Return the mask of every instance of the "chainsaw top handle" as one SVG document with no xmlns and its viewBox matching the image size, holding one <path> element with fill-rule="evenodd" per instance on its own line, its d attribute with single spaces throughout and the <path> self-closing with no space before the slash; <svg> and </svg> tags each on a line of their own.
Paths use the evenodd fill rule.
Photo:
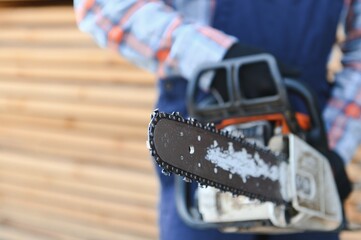
<svg viewBox="0 0 361 240">
<path fill-rule="evenodd" d="M 292 79 L 286 79 L 282 78 L 276 61 L 272 55 L 268 54 L 259 54 L 227 60 L 217 63 L 202 65 L 198 70 L 194 78 L 189 84 L 187 92 L 187 105 L 190 116 L 202 122 L 220 122 L 222 127 L 235 121 L 239 123 L 257 120 L 271 120 L 275 118 L 280 118 L 285 125 L 286 133 L 291 132 L 301 137 L 321 151 L 327 149 L 327 140 L 325 130 L 315 94 L 302 82 Z M 250 64 L 264 63 L 268 66 L 270 75 L 276 90 L 274 95 L 258 97 L 259 98 L 247 98 L 245 93 L 241 89 L 240 82 L 246 80 L 239 77 L 243 67 Z M 200 92 L 200 83 L 205 76 L 213 76 L 218 71 L 224 71 L 225 80 L 227 84 L 228 98 L 225 102 L 210 102 L 205 103 L 197 101 L 197 97 Z M 310 126 L 306 129 L 296 118 L 296 114 L 292 109 L 288 95 L 288 93 L 297 96 L 303 101 L 308 113 Z M 253 79 L 247 79 L 248 82 Z"/>
<path fill-rule="evenodd" d="M 199 68 L 195 77 L 189 84 L 187 96 L 188 106 L 188 110 L 191 116 L 196 118 L 201 121 L 216 122 L 220 120 L 227 119 L 237 116 L 247 117 L 252 116 L 265 115 L 277 113 L 283 113 L 288 116 L 292 115 L 290 111 L 291 109 L 289 105 L 286 91 L 282 82 L 282 78 L 278 69 L 276 61 L 272 55 L 266 54 L 258 54 L 256 55 L 241 57 L 227 60 L 217 63 L 204 65 Z M 240 82 L 247 79 L 239 79 L 239 74 L 244 66 L 261 63 L 267 64 L 271 78 L 275 87 L 275 94 L 256 98 L 247 98 L 245 93 L 241 90 Z M 224 102 L 214 102 L 210 104 L 201 104 L 196 100 L 199 93 L 199 87 L 203 78 L 211 75 L 215 75 L 217 71 L 224 71 L 228 94 L 228 99 Z M 286 120 L 292 125 L 290 119 Z M 246 81 L 252 81 L 251 78 Z"/>
</svg>

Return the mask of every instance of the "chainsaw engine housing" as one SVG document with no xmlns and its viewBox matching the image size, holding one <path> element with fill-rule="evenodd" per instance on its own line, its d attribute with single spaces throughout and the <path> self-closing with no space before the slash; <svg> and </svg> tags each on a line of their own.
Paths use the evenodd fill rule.
<svg viewBox="0 0 361 240">
<path fill-rule="evenodd" d="M 213 223 L 239 222 L 233 227 L 226 227 L 222 228 L 223 231 L 232 232 L 259 232 L 276 233 L 304 231 L 329 231 L 337 229 L 340 225 L 342 220 L 342 208 L 329 164 L 326 158 L 306 143 L 295 135 L 291 134 L 286 136 L 276 136 L 270 141 L 274 146 L 270 147 L 273 151 L 280 150 L 288 155 L 288 162 L 285 166 L 286 177 L 283 184 L 287 195 L 291 201 L 289 206 L 276 205 L 270 202 L 261 202 L 257 200 L 252 200 L 247 197 L 242 196 L 234 197 L 229 193 L 223 193 L 214 188 L 199 188 L 197 193 L 198 201 L 198 208 L 204 222 Z M 242 222 L 245 222 L 246 227 L 242 226 Z M 284 149 L 274 149 L 281 146 Z"/>
</svg>

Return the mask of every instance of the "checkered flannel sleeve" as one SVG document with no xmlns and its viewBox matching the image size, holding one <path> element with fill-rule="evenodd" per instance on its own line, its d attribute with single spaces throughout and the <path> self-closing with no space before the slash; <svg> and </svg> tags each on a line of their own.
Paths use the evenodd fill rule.
<svg viewBox="0 0 361 240">
<path fill-rule="evenodd" d="M 328 131 L 330 147 L 340 154 L 346 163 L 351 160 L 356 150 L 361 143 L 361 1 L 348 1 L 349 3 L 347 16 L 345 26 L 347 36 L 342 48 L 344 55 L 342 61 L 344 68 L 340 73 L 336 75 L 335 82 L 335 86 L 329 103 L 324 112 L 324 117 Z"/>
<path fill-rule="evenodd" d="M 187 79 L 191 79 L 197 66 L 207 62 L 213 62 L 220 61 L 228 48 L 237 40 L 235 38 L 226 35 L 208 26 L 199 24 L 185 20 L 173 9 L 162 1 L 158 0 L 115 0 L 111 1 L 107 0 L 74 0 L 74 5 L 78 22 L 80 29 L 91 34 L 100 46 L 109 48 L 114 50 L 135 64 L 157 74 L 158 78 L 162 78 L 168 76 L 182 76 Z"/>
</svg>

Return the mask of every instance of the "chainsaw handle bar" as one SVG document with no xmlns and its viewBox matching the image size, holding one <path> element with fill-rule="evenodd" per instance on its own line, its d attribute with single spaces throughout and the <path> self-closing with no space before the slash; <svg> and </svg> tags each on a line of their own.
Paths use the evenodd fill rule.
<svg viewBox="0 0 361 240">
<path fill-rule="evenodd" d="M 279 71 L 277 63 L 274 57 L 269 54 L 258 54 L 255 55 L 226 60 L 218 63 L 208 64 L 201 66 L 198 70 L 193 81 L 190 81 L 187 91 L 187 106 L 190 116 L 202 122 L 218 122 L 227 119 L 240 117 L 245 118 L 249 117 L 270 115 L 279 113 L 283 115 L 286 122 L 291 132 L 303 138 L 318 149 L 322 151 L 327 149 L 327 139 L 323 123 L 315 94 L 303 83 L 299 81 L 291 79 L 283 79 Z M 248 65 L 258 63 L 265 63 L 268 65 L 276 91 L 275 95 L 256 98 L 246 98 L 242 92 L 240 85 L 239 72 L 242 71 L 242 66 Z M 214 73 L 218 70 L 225 71 L 229 100 L 223 103 L 212 104 L 208 105 L 197 102 L 197 97 L 199 93 L 200 82 L 204 76 L 210 72 Z M 291 108 L 289 98 L 287 93 L 291 93 L 301 98 L 307 109 L 310 119 L 311 127 L 309 131 L 302 131 L 295 118 L 295 114 Z"/>
<path fill-rule="evenodd" d="M 249 56 L 226 60 L 218 63 L 208 64 L 204 65 L 199 68 L 195 77 L 189 84 L 187 100 L 188 110 L 191 116 L 196 118 L 201 121 L 211 122 L 229 118 L 233 116 L 241 116 L 245 117 L 250 116 L 263 115 L 275 113 L 287 113 L 290 109 L 288 102 L 287 94 L 282 82 L 282 78 L 278 69 L 276 61 L 272 55 L 268 54 L 258 54 Z M 257 98 L 246 98 L 242 92 L 240 85 L 239 72 L 242 71 L 242 67 L 246 65 L 256 64 L 257 63 L 265 63 L 268 65 L 273 82 L 276 89 L 276 94 L 274 95 Z M 221 104 L 215 104 L 204 106 L 200 106 L 196 101 L 199 90 L 200 83 L 203 77 L 210 72 L 215 74 L 218 71 L 225 71 L 229 100 Z"/>
</svg>

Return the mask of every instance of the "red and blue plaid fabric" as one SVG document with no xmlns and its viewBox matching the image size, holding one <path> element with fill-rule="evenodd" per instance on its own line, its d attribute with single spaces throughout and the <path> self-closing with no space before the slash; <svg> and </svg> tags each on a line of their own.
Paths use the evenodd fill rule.
<svg viewBox="0 0 361 240">
<path fill-rule="evenodd" d="M 188 79 L 192 76 L 197 66 L 205 62 L 221 60 L 226 51 L 236 40 L 232 37 L 224 34 L 208 26 L 207 12 L 200 9 L 211 8 L 211 1 L 189 1 L 189 4 L 184 4 L 188 1 L 167 1 L 168 5 L 164 1 L 154 0 L 143 1 L 131 0 L 113 1 L 99 0 L 75 0 L 76 15 L 81 29 L 92 34 L 98 43 L 103 47 L 108 47 L 118 52 L 137 65 L 155 73 L 161 78 L 168 76 L 183 76 Z M 175 12 L 171 6 L 176 6 L 179 12 Z"/>
<path fill-rule="evenodd" d="M 157 74 L 159 78 L 174 76 L 181 76 L 190 80 L 196 68 L 203 63 L 220 61 L 229 47 L 237 40 L 233 37 L 225 34 L 209 26 L 214 10 L 215 0 L 163 0 L 74 0 L 77 19 L 81 30 L 90 33 L 101 46 L 112 49 L 137 65 Z M 337 74 L 331 98 L 324 112 L 324 117 L 329 134 L 330 146 L 338 152 L 347 163 L 351 159 L 356 149 L 361 143 L 361 1 L 346 0 L 347 15 L 346 20 L 346 28 L 347 38 L 343 45 L 344 56 L 343 58 L 344 70 Z"/>
<path fill-rule="evenodd" d="M 350 161 L 361 142 L 361 1 L 357 0 L 353 1 L 346 1 L 347 16 L 345 21 L 346 39 L 342 46 L 344 55 L 342 61 L 344 68 L 341 72 L 336 75 L 334 88 L 329 102 L 324 112 L 324 117 L 327 129 L 331 148 L 336 150 L 346 162 Z"/>
</svg>

